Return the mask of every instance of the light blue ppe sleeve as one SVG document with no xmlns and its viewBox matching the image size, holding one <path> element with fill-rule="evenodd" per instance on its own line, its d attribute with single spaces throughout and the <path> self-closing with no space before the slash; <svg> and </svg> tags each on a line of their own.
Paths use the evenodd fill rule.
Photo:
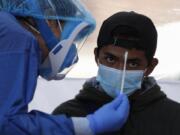
<svg viewBox="0 0 180 135">
<path fill-rule="evenodd" d="M 28 103 L 32 100 L 36 86 L 38 74 L 39 60 L 40 56 L 39 55 L 40 51 L 36 40 L 33 35 L 22 27 L 17 20 L 13 16 L 9 14 L 4 12 L 0 12 L 0 74 L 0 135 L 74 135 L 74 129 L 72 120 L 63 115 L 59 115 L 55 116 L 34 110 L 35 111 L 28 112 Z"/>
<path fill-rule="evenodd" d="M 79 117 L 72 117 L 72 119 L 74 127 L 74 131 L 76 135 L 94 135 L 94 132 L 93 134 L 91 127 L 90 129 L 89 120 L 87 118 Z"/>
<path fill-rule="evenodd" d="M 99 109 L 93 114 L 88 115 L 87 117 L 89 120 L 91 129 L 92 129 L 95 134 L 98 134 L 106 132 L 110 132 L 118 130 L 123 126 L 126 121 L 128 117 L 129 111 L 129 104 L 128 99 L 126 95 L 120 94 L 118 97 L 111 102 L 103 106 Z"/>
</svg>

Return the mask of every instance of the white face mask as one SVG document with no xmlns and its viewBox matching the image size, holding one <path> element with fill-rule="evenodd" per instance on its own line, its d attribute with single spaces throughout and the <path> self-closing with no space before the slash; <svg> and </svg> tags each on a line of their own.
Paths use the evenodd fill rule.
<svg viewBox="0 0 180 135">
<path fill-rule="evenodd" d="M 101 86 L 104 90 L 109 96 L 114 97 L 118 96 L 121 90 L 122 86 L 121 80 L 123 79 L 123 70 L 120 70 L 112 68 L 99 64 L 99 68 L 97 78 L 96 78 L 99 82 Z M 141 85 L 143 77 L 144 71 L 142 70 L 126 70 L 125 72 L 125 76 L 124 80 L 123 93 L 129 95 L 133 93 L 137 90 L 141 88 Z"/>
</svg>

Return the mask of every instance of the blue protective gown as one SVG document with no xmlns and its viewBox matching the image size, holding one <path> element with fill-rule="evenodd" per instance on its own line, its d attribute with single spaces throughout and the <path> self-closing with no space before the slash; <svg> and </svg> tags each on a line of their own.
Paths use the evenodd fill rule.
<svg viewBox="0 0 180 135">
<path fill-rule="evenodd" d="M 34 36 L 20 25 L 16 18 L 10 14 L 5 12 L 0 12 L 0 135 L 69 135 L 74 134 L 73 124 L 71 119 L 68 118 L 63 115 L 55 116 L 50 115 L 37 111 L 32 111 L 28 113 L 28 103 L 32 100 L 36 86 L 38 74 L 39 59 L 40 51 L 36 40 Z"/>
</svg>

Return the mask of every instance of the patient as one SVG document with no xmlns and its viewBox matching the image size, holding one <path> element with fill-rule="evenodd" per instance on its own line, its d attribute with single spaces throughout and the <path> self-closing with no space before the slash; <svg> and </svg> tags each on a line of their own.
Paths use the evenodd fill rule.
<svg viewBox="0 0 180 135">
<path fill-rule="evenodd" d="M 111 101 L 119 94 L 121 90 L 128 95 L 130 103 L 130 112 L 128 120 L 123 127 L 116 132 L 110 133 L 105 133 L 108 135 L 180 135 L 180 130 L 179 126 L 180 120 L 180 104 L 168 99 L 166 95 L 162 92 L 155 79 L 149 76 L 158 63 L 158 60 L 154 56 L 157 44 L 157 32 L 153 23 L 149 17 L 135 12 L 118 12 L 105 20 L 102 25 L 98 36 L 97 47 L 94 51 L 96 62 L 99 68 L 96 77 L 91 78 L 85 82 L 81 91 L 75 98 L 64 103 L 59 106 L 54 110 L 53 114 L 65 114 L 70 117 L 75 116 L 85 116 L 90 113 L 94 113 L 99 108 L 103 105 Z M 123 79 L 123 75 L 125 75 L 125 79 Z"/>
</svg>

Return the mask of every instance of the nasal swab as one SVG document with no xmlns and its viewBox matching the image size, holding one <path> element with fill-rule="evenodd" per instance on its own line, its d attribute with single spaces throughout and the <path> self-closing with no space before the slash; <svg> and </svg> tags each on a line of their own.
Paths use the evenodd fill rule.
<svg viewBox="0 0 180 135">
<path fill-rule="evenodd" d="M 126 51 L 124 55 L 124 64 L 122 76 L 121 85 L 120 93 L 123 93 L 124 85 L 125 78 L 126 68 L 127 59 L 128 55 L 128 51 Z"/>
</svg>

